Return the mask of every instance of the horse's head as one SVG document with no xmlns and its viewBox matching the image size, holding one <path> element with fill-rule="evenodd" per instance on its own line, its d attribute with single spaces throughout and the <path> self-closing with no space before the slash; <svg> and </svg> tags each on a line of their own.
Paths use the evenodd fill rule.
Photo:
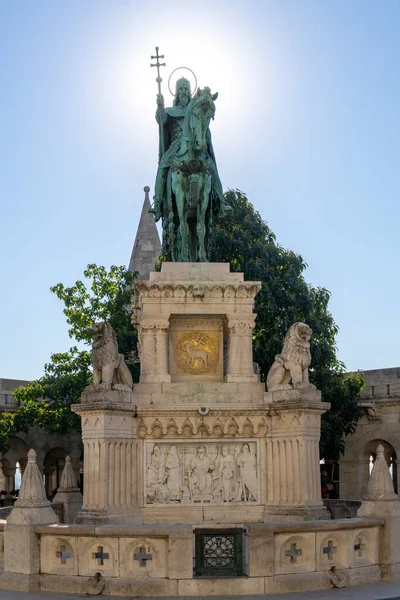
<svg viewBox="0 0 400 600">
<path fill-rule="evenodd" d="M 196 150 L 204 150 L 206 147 L 206 135 L 211 118 L 214 118 L 215 110 L 215 106 L 214 101 L 218 98 L 218 93 L 211 94 L 210 88 L 206 87 L 203 89 L 199 89 L 191 102 L 191 127 Z"/>
</svg>

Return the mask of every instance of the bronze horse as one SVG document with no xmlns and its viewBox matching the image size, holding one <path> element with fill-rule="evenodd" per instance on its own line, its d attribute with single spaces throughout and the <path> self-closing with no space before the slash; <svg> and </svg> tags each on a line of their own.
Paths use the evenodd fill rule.
<svg viewBox="0 0 400 600">
<path fill-rule="evenodd" d="M 178 255 L 173 257 L 173 260 L 199 262 L 207 262 L 205 243 L 208 225 L 206 221 L 206 215 L 210 200 L 213 166 L 212 161 L 207 153 L 207 133 L 210 121 L 214 116 L 217 93 L 212 95 L 208 87 L 199 90 L 190 102 L 186 112 L 183 124 L 183 130 L 180 147 L 175 156 L 169 176 L 168 194 L 169 232 L 171 236 L 177 235 L 176 251 Z M 175 198 L 177 218 L 172 207 L 172 192 Z"/>
</svg>

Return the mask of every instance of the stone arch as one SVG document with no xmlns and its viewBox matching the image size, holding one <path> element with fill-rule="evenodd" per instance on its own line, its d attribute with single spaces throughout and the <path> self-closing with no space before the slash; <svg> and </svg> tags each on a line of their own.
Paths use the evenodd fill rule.
<svg viewBox="0 0 400 600">
<path fill-rule="evenodd" d="M 369 461 L 372 450 L 380 443 L 387 449 L 393 450 L 392 456 L 399 457 L 400 453 L 399 439 L 395 432 L 391 431 L 386 431 L 383 426 L 371 431 L 366 431 L 363 429 L 357 434 L 346 439 L 344 456 L 340 458 L 340 497 L 345 499 L 356 500 L 361 500 L 366 492 L 369 478 Z M 397 489 L 397 484 L 399 480 L 399 469 L 395 458 L 393 463 L 393 479 Z"/>
<path fill-rule="evenodd" d="M 10 492 L 15 489 L 15 476 L 18 462 L 18 464 L 22 475 L 27 461 L 27 454 L 29 450 L 29 447 L 24 440 L 17 436 L 11 435 L 9 437 L 9 448 L 6 454 L 0 460 L 1 467 L 0 480 L 0 489 Z"/>
</svg>

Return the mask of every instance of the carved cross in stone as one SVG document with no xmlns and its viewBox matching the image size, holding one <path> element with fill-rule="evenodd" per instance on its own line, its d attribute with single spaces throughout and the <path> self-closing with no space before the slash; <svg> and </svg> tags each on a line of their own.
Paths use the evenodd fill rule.
<svg viewBox="0 0 400 600">
<path fill-rule="evenodd" d="M 354 551 L 358 551 L 358 557 L 362 557 L 363 555 L 363 550 L 367 547 L 365 546 L 367 545 L 362 543 L 362 538 L 358 538 L 357 542 L 354 546 Z"/>
<path fill-rule="evenodd" d="M 104 547 L 100 546 L 97 548 L 97 552 L 93 553 L 92 556 L 93 559 L 97 559 L 99 565 L 104 565 L 104 559 L 109 559 L 109 553 L 105 553 L 103 552 L 103 548 Z"/>
<path fill-rule="evenodd" d="M 295 544 L 291 544 L 291 549 L 285 552 L 285 556 L 290 557 L 290 563 L 293 563 L 297 562 L 297 557 L 302 555 L 302 550 L 296 548 L 296 544 L 294 543 Z"/>
<path fill-rule="evenodd" d="M 143 545 L 139 550 L 139 553 L 135 553 L 134 555 L 134 559 L 139 561 L 140 567 L 146 567 L 147 565 L 147 560 L 152 560 L 152 554 L 146 554 L 146 549 Z"/>
<path fill-rule="evenodd" d="M 60 548 L 60 551 L 56 551 L 56 556 L 61 559 L 61 564 L 66 564 L 67 560 L 65 560 L 71 557 L 71 553 L 67 551 L 66 552 L 66 548 L 63 544 Z"/>
<path fill-rule="evenodd" d="M 323 548 L 323 554 L 327 554 L 327 558 L 330 560 L 332 559 L 335 552 L 337 548 L 336 546 L 333 546 L 333 541 L 328 540 L 328 546 Z"/>
</svg>

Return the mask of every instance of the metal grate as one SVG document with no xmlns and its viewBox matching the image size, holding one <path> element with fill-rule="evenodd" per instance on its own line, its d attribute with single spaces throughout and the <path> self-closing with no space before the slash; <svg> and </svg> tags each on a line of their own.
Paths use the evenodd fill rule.
<svg viewBox="0 0 400 600">
<path fill-rule="evenodd" d="M 228 529 L 226 530 L 195 530 L 195 576 L 202 577 L 232 577 L 243 575 L 243 529 Z"/>
</svg>

